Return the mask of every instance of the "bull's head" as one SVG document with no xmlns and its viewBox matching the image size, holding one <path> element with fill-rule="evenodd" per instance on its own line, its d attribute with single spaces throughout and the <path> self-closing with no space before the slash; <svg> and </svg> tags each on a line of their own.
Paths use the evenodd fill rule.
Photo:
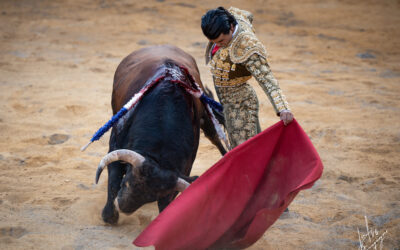
<svg viewBox="0 0 400 250">
<path fill-rule="evenodd" d="M 190 184 L 181 178 L 177 178 L 173 176 L 166 176 L 173 180 L 172 185 L 163 185 L 163 183 L 148 183 L 152 179 L 146 178 L 148 171 L 152 172 L 152 163 L 148 161 L 140 154 L 130 150 L 124 149 L 109 152 L 100 162 L 96 174 L 96 184 L 97 184 L 103 169 L 109 164 L 116 161 L 122 161 L 130 164 L 132 167 L 128 169 L 121 183 L 121 187 L 115 200 L 114 203 L 118 211 L 129 214 L 134 212 L 138 208 L 146 203 L 154 201 L 161 196 L 178 191 L 183 192 Z"/>
</svg>

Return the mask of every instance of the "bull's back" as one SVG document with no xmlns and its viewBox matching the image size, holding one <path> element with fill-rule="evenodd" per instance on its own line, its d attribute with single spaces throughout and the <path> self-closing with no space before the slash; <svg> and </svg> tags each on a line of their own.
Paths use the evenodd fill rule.
<svg viewBox="0 0 400 250">
<path fill-rule="evenodd" d="M 134 52 L 124 58 L 117 68 L 114 77 L 112 100 L 112 108 L 114 114 L 120 110 L 124 104 L 128 102 L 133 95 L 138 92 L 149 79 L 153 77 L 159 67 L 167 60 L 172 60 L 179 65 L 187 68 L 198 84 L 202 87 L 198 68 L 194 59 L 194 58 L 182 50 L 174 46 L 166 45 L 161 46 L 154 46 L 141 49 Z"/>
</svg>

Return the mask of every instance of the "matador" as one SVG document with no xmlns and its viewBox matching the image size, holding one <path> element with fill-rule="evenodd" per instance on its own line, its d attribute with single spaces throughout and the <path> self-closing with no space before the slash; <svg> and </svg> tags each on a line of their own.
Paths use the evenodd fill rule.
<svg viewBox="0 0 400 250">
<path fill-rule="evenodd" d="M 259 106 L 255 91 L 247 82 L 252 76 L 256 79 L 268 97 L 276 113 L 286 125 L 293 120 L 293 116 L 291 112 L 287 101 L 281 90 L 277 81 L 272 73 L 268 63 L 266 50 L 263 45 L 255 35 L 255 31 L 252 25 L 253 16 L 250 12 L 232 7 L 227 10 L 221 7 L 208 11 L 202 18 L 202 29 L 204 34 L 210 41 L 206 49 L 206 63 L 210 66 L 217 95 L 224 108 L 224 113 L 231 149 L 242 143 L 248 139 L 261 132 L 258 116 Z"/>
</svg>

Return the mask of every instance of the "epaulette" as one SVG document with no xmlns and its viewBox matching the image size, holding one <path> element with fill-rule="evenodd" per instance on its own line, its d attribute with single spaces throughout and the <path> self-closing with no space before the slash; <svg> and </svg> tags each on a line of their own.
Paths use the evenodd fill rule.
<svg viewBox="0 0 400 250">
<path fill-rule="evenodd" d="M 248 24 L 252 24 L 253 20 L 253 14 L 251 12 L 244 10 L 239 9 L 234 7 L 230 7 L 228 10 L 231 14 L 235 16 L 236 20 L 239 20 L 237 19 L 250 23 Z"/>
<path fill-rule="evenodd" d="M 230 54 L 230 58 L 232 62 L 237 64 L 242 63 L 248 60 L 251 55 L 256 54 L 266 59 L 267 55 L 266 50 L 262 43 L 258 39 L 253 32 L 249 31 L 243 31 L 237 35 L 231 45 Z"/>
<path fill-rule="evenodd" d="M 237 64 L 242 63 L 248 60 L 251 55 L 256 54 L 260 55 L 261 57 L 266 58 L 267 54 L 265 48 L 255 35 L 255 31 L 252 25 L 253 18 L 253 14 L 247 11 L 238 9 L 238 8 L 231 7 L 228 11 L 233 15 L 238 22 L 239 28 L 238 33 L 233 39 L 230 50 L 230 57 L 232 62 Z"/>
</svg>

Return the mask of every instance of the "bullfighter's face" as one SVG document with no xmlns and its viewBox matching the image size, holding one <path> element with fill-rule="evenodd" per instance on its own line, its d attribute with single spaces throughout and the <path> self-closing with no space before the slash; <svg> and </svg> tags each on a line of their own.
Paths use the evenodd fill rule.
<svg viewBox="0 0 400 250">
<path fill-rule="evenodd" d="M 215 39 L 209 40 L 214 43 L 219 47 L 225 47 L 229 44 L 232 39 L 233 34 L 234 30 L 234 26 L 232 25 L 230 29 L 228 34 L 224 34 L 222 33 Z"/>
</svg>

